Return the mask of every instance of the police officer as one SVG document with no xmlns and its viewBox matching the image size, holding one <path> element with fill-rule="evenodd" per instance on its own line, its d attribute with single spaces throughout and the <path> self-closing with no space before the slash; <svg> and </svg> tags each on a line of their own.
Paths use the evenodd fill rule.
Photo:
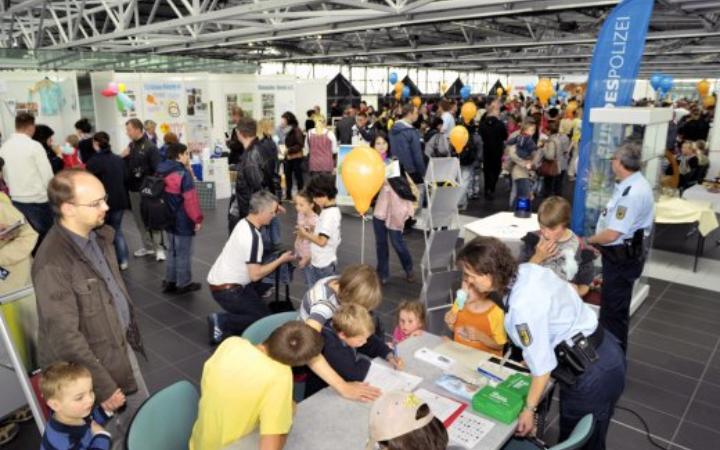
<svg viewBox="0 0 720 450">
<path fill-rule="evenodd" d="M 612 160 L 612 169 L 618 181 L 612 197 L 601 214 L 596 227 L 596 234 L 586 239 L 587 243 L 598 245 L 602 255 L 602 269 L 603 281 L 601 292 L 600 323 L 620 340 L 624 353 L 627 350 L 629 311 L 634 283 L 642 273 L 654 217 L 654 198 L 651 187 L 640 171 L 642 163 L 640 146 L 635 144 L 624 144 L 617 149 Z"/>
<path fill-rule="evenodd" d="M 523 352 L 523 357 L 532 375 L 532 380 L 525 406 L 518 418 L 517 435 L 526 436 L 534 432 L 536 411 L 551 376 L 560 383 L 560 440 L 566 440 L 579 420 L 587 414 L 593 414 L 596 426 L 585 448 L 604 449 L 606 435 L 615 404 L 623 391 L 626 368 L 624 356 L 616 338 L 603 330 L 594 313 L 580 298 L 571 284 L 555 275 L 551 270 L 529 262 L 518 266 L 507 246 L 495 238 L 481 236 L 470 242 L 458 253 L 457 264 L 463 272 L 463 285 L 493 298 L 506 309 L 505 327 L 509 337 Z"/>
</svg>

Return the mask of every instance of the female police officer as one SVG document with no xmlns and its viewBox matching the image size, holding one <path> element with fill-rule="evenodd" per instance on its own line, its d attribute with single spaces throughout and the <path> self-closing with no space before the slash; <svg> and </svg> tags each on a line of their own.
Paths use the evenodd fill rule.
<svg viewBox="0 0 720 450">
<path fill-rule="evenodd" d="M 532 382 L 525 406 L 518 419 L 517 434 L 524 436 L 532 432 L 535 424 L 535 412 L 551 375 L 560 383 L 560 440 L 567 438 L 576 424 L 585 414 L 593 413 L 595 421 L 595 429 L 587 445 L 590 449 L 604 449 L 606 435 L 615 404 L 623 391 L 626 366 L 623 354 L 616 338 L 609 333 L 604 333 L 593 311 L 584 304 L 570 283 L 557 277 L 551 270 L 531 263 L 517 265 L 508 247 L 495 238 L 479 237 L 466 245 L 458 254 L 457 265 L 463 272 L 464 282 L 481 293 L 496 293 L 503 298 L 501 305 L 506 309 L 505 328 L 512 341 L 523 350 L 523 357 L 532 375 Z"/>
</svg>

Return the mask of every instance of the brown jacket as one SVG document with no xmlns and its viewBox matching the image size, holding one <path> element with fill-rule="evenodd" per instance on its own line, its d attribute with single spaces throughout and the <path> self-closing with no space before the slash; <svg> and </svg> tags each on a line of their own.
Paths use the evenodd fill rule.
<svg viewBox="0 0 720 450">
<path fill-rule="evenodd" d="M 107 399 L 120 387 L 126 394 L 138 390 L 127 354 L 128 345 L 142 352 L 140 336 L 129 295 L 120 273 L 113 244 L 114 230 L 107 225 L 96 230 L 98 244 L 106 256 L 110 268 L 129 302 L 131 322 L 127 333 L 123 332 L 111 295 L 100 275 L 90 264 L 83 253 L 72 240 L 68 230 L 56 223 L 47 234 L 36 255 L 32 269 L 32 274 L 36 295 L 39 320 L 38 343 L 39 362 L 43 367 L 57 360 L 74 361 L 87 367 L 92 374 L 96 398 L 101 402 Z"/>
</svg>

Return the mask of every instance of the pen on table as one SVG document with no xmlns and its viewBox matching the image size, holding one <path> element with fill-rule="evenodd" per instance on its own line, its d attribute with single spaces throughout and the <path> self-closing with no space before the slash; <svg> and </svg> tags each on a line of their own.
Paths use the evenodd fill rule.
<svg viewBox="0 0 720 450">
<path fill-rule="evenodd" d="M 476 369 L 478 373 L 479 373 L 492 381 L 494 381 L 499 382 L 497 383 L 503 382 L 503 379 L 496 375 L 480 367 Z"/>
<path fill-rule="evenodd" d="M 510 349 L 508 349 L 506 353 L 503 356 L 503 357 L 500 362 L 500 366 L 503 367 L 504 367 L 508 360 L 510 356 L 512 350 Z"/>
<path fill-rule="evenodd" d="M 392 347 L 393 355 L 397 364 L 399 357 L 398 343 L 394 338 L 392 343 L 393 343 Z"/>
</svg>

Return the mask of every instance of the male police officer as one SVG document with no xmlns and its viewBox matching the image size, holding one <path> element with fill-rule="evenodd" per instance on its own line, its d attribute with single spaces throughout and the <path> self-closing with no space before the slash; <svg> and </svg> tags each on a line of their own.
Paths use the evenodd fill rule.
<svg viewBox="0 0 720 450">
<path fill-rule="evenodd" d="M 627 351 L 629 311 L 634 283 L 642 273 L 654 216 L 654 199 L 651 186 L 640 172 L 642 163 L 640 145 L 627 143 L 619 147 L 614 154 L 612 161 L 612 169 L 618 180 L 613 195 L 601 215 L 596 227 L 596 234 L 586 239 L 589 244 L 598 244 L 602 255 L 602 270 L 603 280 L 601 295 L 600 323 L 620 340 L 623 351 Z"/>
</svg>

